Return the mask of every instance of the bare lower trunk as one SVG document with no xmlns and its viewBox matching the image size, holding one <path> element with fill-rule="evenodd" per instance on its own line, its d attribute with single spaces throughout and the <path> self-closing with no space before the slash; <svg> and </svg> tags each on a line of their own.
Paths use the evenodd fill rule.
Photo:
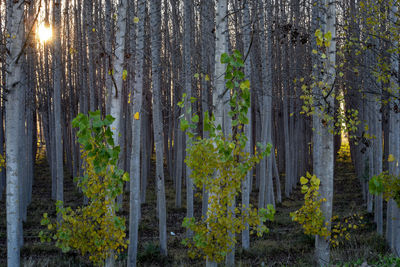
<svg viewBox="0 0 400 267">
<path fill-rule="evenodd" d="M 152 73 L 153 104 L 153 118 L 154 140 L 156 152 L 156 171 L 157 199 L 157 204 L 159 224 L 160 251 L 162 255 L 167 255 L 167 241 L 166 218 L 166 212 L 165 189 L 164 181 L 163 158 L 164 154 L 163 139 L 163 126 L 161 106 L 161 88 L 160 84 L 161 80 L 160 57 L 161 35 L 160 29 L 161 27 L 161 7 L 158 0 L 152 0 L 151 3 L 151 43 Z"/>
<path fill-rule="evenodd" d="M 140 167 L 141 139 L 141 126 L 142 106 L 143 84 L 143 73 L 144 51 L 144 22 L 146 14 L 146 0 L 140 0 L 138 4 L 138 9 L 139 21 L 137 27 L 137 39 L 136 44 L 135 65 L 136 73 L 134 82 L 132 96 L 133 94 L 133 102 L 132 113 L 135 115 L 132 123 L 132 144 L 130 170 L 130 206 L 129 229 L 129 239 L 130 241 L 128 251 L 128 263 L 127 265 L 131 267 L 136 266 L 138 243 L 138 234 L 140 211 L 141 198 L 140 197 L 140 190 L 141 172 Z M 137 113 L 140 117 L 136 116 Z"/>
<path fill-rule="evenodd" d="M 22 107 L 20 100 L 20 91 L 24 90 L 21 80 L 22 76 L 22 65 L 19 56 L 23 48 L 24 24 L 24 1 L 12 1 L 8 7 L 7 14 L 9 17 L 7 29 L 11 36 L 16 37 L 8 39 L 7 47 L 9 52 L 6 61 L 7 61 L 8 73 L 6 80 L 6 89 L 8 90 L 6 106 L 6 160 L 7 164 L 6 171 L 6 201 L 7 213 L 6 217 L 7 225 L 7 262 L 8 266 L 20 266 L 20 237 L 22 236 L 21 227 L 20 208 L 19 189 L 20 191 L 19 177 L 21 174 L 18 168 L 18 161 L 21 160 L 18 156 L 18 138 L 22 133 L 19 121 Z"/>
</svg>

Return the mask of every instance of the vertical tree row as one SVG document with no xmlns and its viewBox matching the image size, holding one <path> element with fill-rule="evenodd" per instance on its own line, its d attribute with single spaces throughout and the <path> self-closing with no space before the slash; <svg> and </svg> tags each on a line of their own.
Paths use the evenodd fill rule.
<svg viewBox="0 0 400 267">
<path fill-rule="evenodd" d="M 228 114 L 231 93 L 225 89 L 225 66 L 221 62 L 221 55 L 239 49 L 245 57 L 244 73 L 251 82 L 251 107 L 248 112 L 250 123 L 243 128 L 247 136 L 246 153 L 252 153 L 256 143 L 273 143 L 273 153 L 256 167 L 256 171 L 248 173 L 241 196 L 242 205 L 249 206 L 252 192 L 257 192 L 258 208 L 281 201 L 281 183 L 286 197 L 290 197 L 301 175 L 312 170 L 321 180 L 321 197 L 326 198 L 323 207 L 326 222 L 331 221 L 334 157 L 339 143 L 332 133 L 338 116 L 336 106 L 344 105 L 344 112 L 358 122 L 351 133 L 350 146 L 352 158 L 362 187 L 368 211 L 374 212 L 378 234 L 384 233 L 382 196 L 373 196 L 368 189 L 368 180 L 386 170 L 398 177 L 398 89 L 398 1 L 347 0 L 333 1 L 232 0 L 160 1 L 88 1 L 9 1 L 0 1 L 0 85 L 2 97 L 0 104 L 0 154 L 6 153 L 7 171 L 0 173 L 0 198 L 6 189 L 9 260 L 12 266 L 17 266 L 22 238 L 22 220 L 26 220 L 26 210 L 32 196 L 34 158 L 39 154 L 45 154 L 51 169 L 53 200 L 64 200 L 64 180 L 83 174 L 80 153 L 71 121 L 77 114 L 101 109 L 102 115 L 110 114 L 116 118 L 112 126 L 115 140 L 121 147 L 119 167 L 130 171 L 130 230 L 129 265 L 134 266 L 136 262 L 141 205 L 146 199 L 151 170 L 151 156 L 155 148 L 157 207 L 161 253 L 167 255 L 166 181 L 173 180 L 176 208 L 186 204 L 188 218 L 196 215 L 194 194 L 202 191 L 202 215 L 207 216 L 208 195 L 205 189 L 193 188 L 189 169 L 184 162 L 186 148 L 190 148 L 190 141 L 179 128 L 181 115 L 189 121 L 193 114 L 199 114 L 200 122 L 205 111 L 212 111 L 226 136 L 232 135 L 232 126 Z M 392 199 L 387 206 L 386 238 L 395 252 L 400 249 L 398 215 L 400 209 Z M 329 263 L 329 246 L 325 239 L 316 237 L 316 257 L 321 265 Z M 303 114 L 305 88 L 312 88 L 315 110 L 312 118 Z M 41 25 L 52 26 L 53 38 L 45 43 L 38 40 L 37 28 Z M 246 229 L 242 236 L 242 247 L 250 248 L 250 234 Z M 331 39 L 318 46 L 317 30 Z M 186 96 L 185 109 L 180 110 L 178 104 L 184 92 Z M 225 264 L 234 265 L 234 246 Z"/>
</svg>

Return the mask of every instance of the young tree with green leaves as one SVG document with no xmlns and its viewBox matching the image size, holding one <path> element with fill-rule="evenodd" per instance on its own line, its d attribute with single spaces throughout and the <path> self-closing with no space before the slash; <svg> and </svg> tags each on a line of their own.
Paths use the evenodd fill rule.
<svg viewBox="0 0 400 267">
<path fill-rule="evenodd" d="M 41 242 L 56 240 L 56 246 L 67 252 L 72 249 L 78 250 L 83 254 L 89 254 L 89 258 L 95 265 L 106 266 L 112 264 L 119 253 L 127 248 L 126 234 L 125 219 L 116 215 L 118 208 L 115 200 L 123 191 L 124 182 L 129 180 L 129 174 L 118 168 L 118 163 L 120 148 L 114 141 L 111 125 L 115 119 L 111 115 L 107 115 L 103 121 L 100 111 L 90 112 L 88 116 L 81 113 L 74 119 L 72 125 L 79 128 L 77 135 L 81 147 L 84 164 L 84 176 L 74 179 L 88 200 L 88 204 L 74 210 L 70 207 L 64 207 L 63 201 L 57 201 L 57 214 L 58 220 L 54 221 L 45 213 L 41 223 L 46 226 L 50 233 L 40 232 Z"/>
<path fill-rule="evenodd" d="M 193 236 L 183 241 L 189 248 L 189 256 L 193 257 L 200 256 L 207 260 L 207 264 L 215 264 L 223 261 L 232 250 L 236 242 L 236 233 L 241 233 L 245 228 L 252 227 L 251 232 L 256 232 L 260 235 L 268 230 L 263 223 L 268 219 L 272 221 L 275 211 L 272 205 L 268 205 L 267 209 L 257 210 L 250 205 L 244 206 L 240 204 L 232 210 L 236 198 L 241 192 L 242 184 L 246 182 L 249 171 L 267 155 L 271 153 L 271 145 L 258 144 L 258 151 L 253 155 L 245 151 L 246 143 L 249 141 L 242 128 L 250 122 L 247 115 L 250 104 L 250 84 L 241 70 L 244 66 L 242 55 L 236 49 L 232 56 L 225 53 L 221 55 L 221 64 L 227 64 L 225 75 L 226 87 L 232 94 L 230 99 L 228 116 L 232 120 L 233 134 L 228 136 L 224 134 L 222 125 L 217 123 L 214 113 L 210 116 L 208 112 L 204 112 L 203 126 L 209 137 L 202 138 L 187 129 L 196 128 L 195 123 L 199 122 L 199 117 L 196 113 L 189 122 L 186 118 L 181 120 L 182 131 L 186 131 L 191 143 L 187 150 L 186 164 L 192 169 L 191 177 L 196 188 L 200 189 L 204 187 L 209 193 L 209 203 L 207 217 L 197 221 L 193 218 L 185 218 L 183 226 L 193 231 Z M 185 106 L 187 95 L 183 94 L 184 99 L 180 103 L 181 107 Z"/>
</svg>

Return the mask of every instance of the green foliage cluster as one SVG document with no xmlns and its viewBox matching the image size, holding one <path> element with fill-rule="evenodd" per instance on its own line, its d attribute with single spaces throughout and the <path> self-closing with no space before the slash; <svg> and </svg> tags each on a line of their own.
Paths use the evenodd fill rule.
<svg viewBox="0 0 400 267">
<path fill-rule="evenodd" d="M 400 178 L 397 176 L 392 175 L 387 172 L 389 171 L 385 171 L 378 175 L 372 177 L 369 182 L 369 191 L 373 194 L 378 195 L 382 194 L 383 198 L 387 201 L 390 199 L 392 199 L 396 202 L 399 207 L 400 205 Z"/>
<path fill-rule="evenodd" d="M 398 14 L 391 14 L 391 10 L 395 8 L 398 9 L 399 5 L 398 1 L 392 0 L 363 0 L 359 2 L 360 11 L 356 20 L 364 20 L 365 25 L 362 29 L 363 33 L 365 39 L 359 44 L 355 42 L 350 43 L 349 45 L 354 46 L 360 51 L 359 54 L 367 50 L 371 50 L 378 40 L 386 45 L 382 48 L 382 53 L 378 55 L 378 59 L 373 73 L 377 81 L 386 85 L 385 89 L 390 93 L 398 92 L 399 88 L 397 81 L 393 77 L 390 61 L 390 57 L 400 54 L 399 53 L 398 39 L 400 35 L 400 29 L 397 23 L 393 21 L 391 16 L 398 17 Z"/>
<path fill-rule="evenodd" d="M 70 207 L 63 207 L 63 202 L 59 201 L 56 203 L 59 220 L 52 220 L 45 212 L 41 224 L 47 226 L 48 232 L 40 232 L 41 241 L 51 242 L 51 238 L 56 241 L 56 246 L 67 252 L 71 249 L 77 249 L 83 254 L 89 254 L 89 258 L 95 265 L 102 265 L 107 258 L 113 256 L 114 252 L 120 252 L 127 247 L 125 228 L 125 219 L 116 215 L 118 207 L 115 203 L 116 197 L 123 192 L 123 182 L 129 180 L 129 175 L 117 167 L 120 148 L 114 144 L 113 135 L 110 126 L 114 119 L 110 114 L 102 121 L 100 111 L 91 112 L 89 117 L 81 113 L 72 121 L 73 127 L 79 127 L 77 134 L 84 162 L 84 176 L 74 179 L 77 184 L 89 201 L 87 206 L 79 207 L 74 210 Z"/>
<path fill-rule="evenodd" d="M 220 62 L 227 65 L 225 77 L 227 89 L 231 94 L 229 115 L 232 119 L 234 136 L 224 136 L 221 125 L 215 125 L 215 117 L 205 112 L 203 122 L 203 129 L 209 132 L 209 138 L 202 138 L 187 130 L 188 135 L 191 140 L 191 145 L 187 150 L 186 164 L 192 169 L 191 177 L 196 187 L 200 189 L 204 186 L 209 193 L 207 218 L 199 220 L 192 218 L 185 218 L 182 225 L 194 233 L 192 238 L 185 239 L 183 243 L 189 247 L 189 257 L 201 256 L 212 261 L 221 262 L 229 251 L 231 246 L 236 243 L 236 234 L 244 230 L 247 224 L 252 228 L 251 232 L 260 235 L 269 229 L 262 223 L 268 220 L 273 220 L 275 211 L 270 204 L 267 209 L 258 210 L 252 206 L 246 207 L 239 204 L 233 211 L 228 208 L 235 205 L 235 198 L 241 193 L 241 185 L 244 181 L 247 173 L 263 158 L 271 153 L 271 144 L 266 147 L 259 146 L 260 152 L 256 151 L 253 156 L 243 151 L 248 140 L 243 131 L 243 126 L 248 123 L 247 112 L 250 105 L 250 84 L 242 71 L 244 64 L 241 53 L 236 50 L 233 55 L 223 54 Z M 185 119 L 181 119 L 181 129 L 185 131 L 190 128 L 195 128 L 199 117 L 195 114 L 192 118 L 190 123 Z M 178 104 L 183 108 L 185 100 Z M 190 99 L 185 101 L 194 101 Z"/>
<path fill-rule="evenodd" d="M 301 191 L 304 195 L 304 204 L 299 210 L 290 213 L 292 220 L 298 223 L 302 226 L 304 233 L 308 235 L 317 235 L 329 239 L 331 246 L 335 247 L 347 240 L 351 239 L 349 231 L 353 229 L 357 229 L 359 225 L 363 226 L 362 221 L 363 217 L 355 213 L 347 218 L 340 220 L 338 216 L 333 216 L 330 221 L 331 222 L 326 221 L 321 209 L 321 204 L 327 200 L 325 198 L 321 198 L 319 193 L 320 179 L 313 175 L 307 172 L 306 177 L 301 177 L 300 180 L 302 186 Z M 329 224 L 331 224 L 331 230 L 329 230 Z"/>
</svg>

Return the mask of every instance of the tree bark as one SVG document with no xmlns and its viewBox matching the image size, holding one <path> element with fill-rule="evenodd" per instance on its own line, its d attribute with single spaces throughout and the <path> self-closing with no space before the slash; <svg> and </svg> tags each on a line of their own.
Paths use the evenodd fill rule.
<svg viewBox="0 0 400 267">
<path fill-rule="evenodd" d="M 146 0 L 140 0 L 138 4 L 138 10 L 137 14 L 139 19 L 137 27 L 137 36 L 135 53 L 135 70 L 136 70 L 133 87 L 133 92 L 131 92 L 133 99 L 132 113 L 133 113 L 135 117 L 138 112 L 140 118 L 134 118 L 132 122 L 132 145 L 130 171 L 130 206 L 129 229 L 129 240 L 130 240 L 128 252 L 128 266 L 132 267 L 136 265 L 138 241 L 138 234 L 140 210 L 141 199 L 140 198 L 140 186 L 141 174 L 140 169 L 141 137 L 141 133 L 142 107 L 143 83 L 144 44 L 144 22 L 146 14 Z"/>
<path fill-rule="evenodd" d="M 63 137 L 61 131 L 62 130 L 61 123 L 61 81 L 62 77 L 61 46 L 61 0 L 54 0 L 53 10 L 54 28 L 54 40 L 53 61 L 54 71 L 53 75 L 54 95 L 54 118 L 55 126 L 54 130 L 55 132 L 56 168 L 56 185 L 56 201 L 64 201 L 63 192 L 63 185 L 64 181 L 63 170 Z M 58 215 L 58 220 L 61 220 L 61 215 Z"/>
<path fill-rule="evenodd" d="M 157 187 L 157 204 L 159 224 L 160 251 L 162 255 L 167 255 L 167 241 L 166 218 L 166 211 L 165 190 L 164 179 L 163 158 L 164 154 L 163 139 L 163 129 L 161 97 L 161 88 L 160 84 L 161 80 L 160 60 L 161 38 L 161 6 L 159 0 L 151 0 L 150 25 L 151 23 L 151 48 L 152 70 L 153 107 L 153 119 L 154 139 L 156 151 L 156 178 L 155 176 Z"/>
<path fill-rule="evenodd" d="M 19 156 L 18 151 L 18 140 L 15 136 L 21 136 L 22 130 L 19 125 L 21 109 L 20 91 L 25 91 L 21 82 L 22 78 L 22 70 L 21 53 L 23 52 L 24 20 L 24 1 L 18 1 L 8 2 L 7 11 L 8 18 L 7 30 L 12 38 L 8 39 L 7 47 L 9 52 L 6 61 L 8 68 L 8 74 L 6 78 L 6 89 L 8 90 L 6 106 L 6 160 L 7 164 L 6 171 L 6 204 L 7 210 L 6 214 L 7 228 L 7 262 L 8 266 L 20 266 L 20 238 L 23 234 L 21 231 L 20 204 L 19 189 L 20 191 L 19 177 L 22 171 L 18 169 Z"/>
<path fill-rule="evenodd" d="M 313 166 L 314 174 L 321 180 L 320 191 L 321 197 L 327 200 L 321 204 L 321 209 L 326 222 L 328 222 L 327 228 L 329 232 L 331 226 L 330 222 L 332 215 L 333 187 L 334 163 L 334 152 L 333 135 L 330 131 L 333 126 L 332 122 L 326 122 L 323 118 L 323 111 L 321 111 L 321 107 L 317 106 L 313 118 L 313 125 L 314 129 L 313 138 Z M 329 115 L 333 117 L 334 103 L 334 99 L 332 94 L 334 90 L 335 71 L 336 57 L 336 2 L 332 0 L 324 0 L 323 5 L 326 9 L 325 13 L 322 20 L 322 31 L 324 34 L 331 31 L 332 39 L 328 48 L 327 46 L 327 59 L 323 61 L 324 67 L 324 74 L 322 78 L 327 86 L 328 95 L 325 97 L 327 105 L 331 111 Z M 321 266 L 328 266 L 330 257 L 329 242 L 325 237 L 317 236 L 315 244 L 316 249 L 315 254 L 317 263 Z M 315 87 L 314 93 L 318 103 L 324 103 L 322 88 Z M 326 106 L 325 111 L 329 110 Z"/>
</svg>

